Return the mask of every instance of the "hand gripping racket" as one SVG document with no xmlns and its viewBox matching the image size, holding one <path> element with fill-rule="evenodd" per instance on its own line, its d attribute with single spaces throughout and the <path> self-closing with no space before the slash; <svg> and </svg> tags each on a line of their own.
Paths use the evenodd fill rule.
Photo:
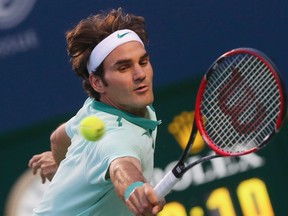
<svg viewBox="0 0 288 216">
<path fill-rule="evenodd" d="M 195 109 L 195 119 L 190 137 L 188 143 L 175 167 L 165 175 L 163 179 L 158 183 L 154 189 L 159 197 L 164 197 L 171 191 L 173 187 L 190 168 L 202 162 L 223 156 L 239 156 L 257 151 L 265 146 L 270 139 L 279 131 L 281 126 L 284 121 L 287 103 L 287 98 L 283 83 L 278 73 L 277 69 L 270 59 L 260 51 L 249 48 L 239 48 L 228 52 L 219 57 L 211 66 L 201 82 L 197 95 Z M 197 130 L 199 130 L 205 142 L 210 148 L 214 150 L 215 154 L 206 156 L 190 164 L 185 164 L 185 160 L 189 154 L 190 149 L 196 136 Z"/>
</svg>

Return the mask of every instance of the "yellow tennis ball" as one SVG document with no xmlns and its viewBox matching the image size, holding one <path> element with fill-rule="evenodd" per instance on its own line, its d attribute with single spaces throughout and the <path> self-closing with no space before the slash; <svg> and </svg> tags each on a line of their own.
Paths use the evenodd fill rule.
<svg viewBox="0 0 288 216">
<path fill-rule="evenodd" d="M 103 121 L 99 118 L 95 116 L 89 116 L 85 118 L 80 122 L 80 132 L 82 136 L 86 139 L 90 141 L 96 141 L 100 139 L 103 135 L 105 132 L 105 125 Z"/>
</svg>

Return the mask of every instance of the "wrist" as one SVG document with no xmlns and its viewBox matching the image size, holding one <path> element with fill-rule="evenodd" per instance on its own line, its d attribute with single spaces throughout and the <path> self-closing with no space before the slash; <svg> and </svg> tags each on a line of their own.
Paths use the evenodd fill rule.
<svg viewBox="0 0 288 216">
<path fill-rule="evenodd" d="M 127 187 L 125 191 L 124 196 L 125 201 L 126 201 L 128 200 L 130 196 L 134 191 L 137 187 L 140 187 L 144 185 L 144 182 L 140 181 L 136 181 L 138 182 L 135 182 L 131 184 Z"/>
</svg>

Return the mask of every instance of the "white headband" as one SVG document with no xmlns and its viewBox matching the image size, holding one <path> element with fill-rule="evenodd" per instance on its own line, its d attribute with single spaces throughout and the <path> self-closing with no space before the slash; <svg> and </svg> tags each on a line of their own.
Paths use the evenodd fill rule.
<svg viewBox="0 0 288 216">
<path fill-rule="evenodd" d="M 134 31 L 127 29 L 122 29 L 124 30 L 119 30 L 114 32 L 100 42 L 92 51 L 89 58 L 87 65 L 87 69 L 89 73 L 90 74 L 97 69 L 97 68 L 103 61 L 114 49 L 120 45 L 130 41 L 137 41 L 141 43 L 144 47 L 144 45 L 142 41 L 139 37 Z"/>
</svg>

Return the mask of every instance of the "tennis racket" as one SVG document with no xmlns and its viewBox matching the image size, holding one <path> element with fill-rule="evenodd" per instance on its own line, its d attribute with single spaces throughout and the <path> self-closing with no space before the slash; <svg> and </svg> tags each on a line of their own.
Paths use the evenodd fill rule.
<svg viewBox="0 0 288 216">
<path fill-rule="evenodd" d="M 191 133 L 188 143 L 175 167 L 165 175 L 163 179 L 153 188 L 159 197 L 165 197 L 186 172 L 197 164 L 219 157 L 228 156 L 239 156 L 251 153 L 259 150 L 264 147 L 273 136 L 279 131 L 281 126 L 284 121 L 287 104 L 287 98 L 283 83 L 274 64 L 266 55 L 259 51 L 251 48 L 239 48 L 230 51 L 224 54 L 217 59 L 208 70 L 201 83 L 196 97 L 195 116 Z M 199 130 L 206 144 L 213 150 L 215 154 L 206 156 L 190 164 L 185 164 L 185 160 L 189 154 L 190 149 L 196 136 L 197 130 Z"/>
</svg>

